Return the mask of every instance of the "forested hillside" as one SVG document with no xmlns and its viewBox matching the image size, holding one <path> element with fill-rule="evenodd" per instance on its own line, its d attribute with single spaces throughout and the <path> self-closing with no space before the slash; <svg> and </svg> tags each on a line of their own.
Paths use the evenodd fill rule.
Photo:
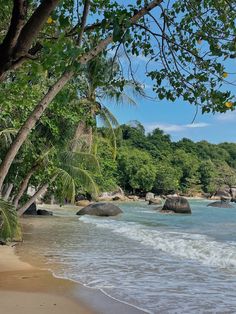
<svg viewBox="0 0 236 314">
<path fill-rule="evenodd" d="M 178 142 L 172 142 L 170 136 L 166 134 L 160 129 L 156 129 L 151 133 L 146 135 L 144 128 L 139 122 L 128 125 L 123 125 L 119 127 L 117 138 L 118 152 L 116 161 L 112 160 L 111 155 L 103 144 L 99 151 L 100 161 L 102 168 L 103 178 L 101 184 L 103 189 L 110 189 L 117 184 L 123 188 L 127 193 L 143 193 L 151 190 L 158 194 L 163 194 L 177 192 L 183 193 L 189 195 L 194 195 L 198 193 L 207 193 L 212 194 L 218 189 L 224 186 L 232 186 L 236 184 L 236 143 L 231 143 L 211 144 L 206 141 L 202 141 L 195 143 L 189 139 L 185 138 Z"/>
</svg>

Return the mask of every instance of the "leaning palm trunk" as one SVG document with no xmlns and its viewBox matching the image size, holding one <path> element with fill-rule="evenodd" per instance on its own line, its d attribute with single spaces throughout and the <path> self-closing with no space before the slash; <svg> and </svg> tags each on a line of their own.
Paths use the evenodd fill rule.
<svg viewBox="0 0 236 314">
<path fill-rule="evenodd" d="M 18 204 L 20 200 L 27 188 L 30 180 L 32 176 L 39 167 L 39 165 L 35 166 L 33 166 L 29 172 L 28 172 L 26 176 L 22 181 L 19 188 L 17 195 L 14 197 L 13 204 L 15 207 L 16 209 L 18 206 Z"/>
<path fill-rule="evenodd" d="M 73 141 L 72 147 L 72 151 L 74 152 L 78 150 L 83 151 L 84 149 L 90 153 L 91 151 L 93 138 L 92 127 L 90 126 L 86 126 L 86 123 L 83 121 L 81 121 L 78 125 L 76 129 Z"/>
<path fill-rule="evenodd" d="M 29 207 L 31 205 L 41 196 L 45 194 L 48 188 L 50 183 L 51 183 L 56 179 L 57 175 L 57 174 L 53 176 L 53 177 L 49 182 L 45 184 L 41 187 L 35 193 L 22 207 L 17 210 L 18 216 L 20 216 L 24 214 L 24 213 Z"/>
<path fill-rule="evenodd" d="M 13 188 L 13 184 L 11 183 L 9 184 L 8 185 L 6 191 L 3 198 L 6 202 L 9 198 Z"/>
<path fill-rule="evenodd" d="M 41 117 L 51 102 L 54 98 L 70 80 L 75 74 L 73 71 L 68 71 L 66 70 L 56 83 L 51 87 L 43 98 L 38 104 L 28 118 L 19 131 L 15 139 L 11 145 L 0 167 L 0 191 L 1 191 L 3 183 L 8 173 L 10 167 L 16 155 L 33 128 L 34 128 L 36 123 Z M 105 39 L 100 41 L 98 45 L 80 58 L 79 58 L 78 62 L 83 65 L 86 64 L 95 57 L 107 47 L 113 40 L 112 34 Z M 134 24 L 141 18 L 154 8 L 158 6 L 163 0 L 154 0 L 147 6 L 139 11 L 130 19 L 130 23 Z"/>
</svg>

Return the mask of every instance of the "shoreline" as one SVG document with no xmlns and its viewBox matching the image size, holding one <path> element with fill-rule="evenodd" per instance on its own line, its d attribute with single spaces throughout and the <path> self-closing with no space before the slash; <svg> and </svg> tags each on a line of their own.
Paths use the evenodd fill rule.
<svg viewBox="0 0 236 314">
<path fill-rule="evenodd" d="M 19 256 L 15 253 L 15 247 L 9 246 L 0 246 L 0 253 L 1 257 L 0 264 L 0 302 L 3 313 L 14 314 L 19 314 L 32 313 L 37 314 L 42 313 L 49 314 L 53 313 L 64 314 L 65 312 L 73 314 L 79 313 L 84 314 L 95 314 L 96 312 L 91 309 L 80 300 L 75 298 L 72 293 L 74 288 L 73 284 L 66 280 L 55 279 L 49 271 L 40 269 L 20 260 Z"/>
<path fill-rule="evenodd" d="M 69 279 L 56 277 L 52 271 L 33 266 L 27 261 L 22 260 L 17 251 L 17 246 L 0 246 L 0 277 L 0 301 L 3 312 L 9 314 L 24 314 L 28 313 L 41 314 L 62 314 L 66 313 L 71 314 L 118 314 L 122 313 L 131 314 L 136 314 L 149 313 L 129 304 L 118 300 L 108 295 L 101 290 L 87 287 L 80 283 Z"/>
</svg>

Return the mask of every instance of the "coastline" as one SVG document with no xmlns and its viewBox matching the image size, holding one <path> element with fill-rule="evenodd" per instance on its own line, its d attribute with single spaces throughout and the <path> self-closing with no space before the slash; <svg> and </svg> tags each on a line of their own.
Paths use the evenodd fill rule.
<svg viewBox="0 0 236 314">
<path fill-rule="evenodd" d="M 0 262 L 0 300 L 2 313 L 15 314 L 21 314 L 32 313 L 36 314 L 43 313 L 47 314 L 56 313 L 61 314 L 68 313 L 75 314 L 79 313 L 84 314 L 94 314 L 96 313 L 81 301 L 71 296 L 75 285 L 70 281 L 54 278 L 49 271 L 38 269 L 23 261 L 16 255 L 14 247 L 6 246 L 0 246 L 0 253 L 1 257 Z"/>
<path fill-rule="evenodd" d="M 29 251 L 29 260 L 23 261 L 17 251 L 17 246 L 0 246 L 0 301 L 3 313 L 14 314 L 24 314 L 28 313 L 41 314 L 62 314 L 66 313 L 71 314 L 118 314 L 122 313 L 131 314 L 136 314 L 147 313 L 132 306 L 112 298 L 101 291 L 96 289 L 88 288 L 77 282 L 72 281 L 68 279 L 57 278 L 48 270 L 39 268 L 31 265 L 30 256 Z"/>
</svg>

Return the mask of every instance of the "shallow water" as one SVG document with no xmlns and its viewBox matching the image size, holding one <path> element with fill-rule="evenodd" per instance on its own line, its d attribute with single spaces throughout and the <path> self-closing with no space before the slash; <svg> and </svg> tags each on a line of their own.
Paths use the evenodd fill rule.
<svg viewBox="0 0 236 314">
<path fill-rule="evenodd" d="M 32 234 L 26 234 L 24 249 L 32 252 L 36 263 L 41 259 L 58 276 L 69 278 L 81 282 L 87 286 L 100 289 L 110 296 L 143 309 L 151 313 L 236 313 L 236 208 L 230 209 L 225 209 L 206 207 L 207 201 L 191 201 L 193 215 L 180 215 L 160 214 L 144 203 L 119 204 L 125 213 L 116 218 L 103 218 L 84 216 L 79 218 L 69 211 L 56 210 L 57 217 L 46 219 L 34 219 L 32 224 L 36 226 Z"/>
</svg>

